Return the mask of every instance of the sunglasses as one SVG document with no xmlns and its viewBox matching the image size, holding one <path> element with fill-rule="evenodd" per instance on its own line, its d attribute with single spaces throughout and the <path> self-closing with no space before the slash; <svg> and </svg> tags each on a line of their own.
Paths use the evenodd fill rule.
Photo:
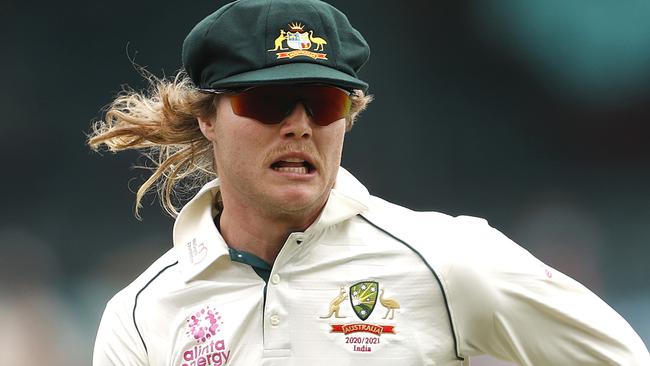
<svg viewBox="0 0 650 366">
<path fill-rule="evenodd" d="M 262 86 L 254 87 L 240 91 L 231 91 L 225 92 L 229 95 L 233 112 L 239 116 L 251 118 L 269 125 L 280 123 L 292 113 L 297 103 L 302 103 L 307 113 L 313 122 L 321 126 L 326 126 L 349 115 L 351 106 L 350 92 L 333 86 L 323 85 L 280 85 L 278 86 Z"/>
</svg>

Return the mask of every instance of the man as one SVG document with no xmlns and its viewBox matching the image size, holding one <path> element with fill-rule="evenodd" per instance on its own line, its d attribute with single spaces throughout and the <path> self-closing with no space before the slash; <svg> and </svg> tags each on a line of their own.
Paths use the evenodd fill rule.
<svg viewBox="0 0 650 366">
<path fill-rule="evenodd" d="M 113 150 L 146 149 L 160 165 L 138 191 L 137 202 L 157 180 L 164 206 L 176 215 L 172 197 L 182 180 L 191 185 L 210 180 L 178 214 L 174 228 L 174 247 L 108 303 L 96 339 L 94 365 L 355 365 L 464 365 L 472 355 L 488 354 L 524 365 L 649 365 L 650 357 L 641 339 L 616 312 L 579 283 L 548 267 L 480 219 L 414 212 L 373 197 L 350 173 L 339 167 L 345 133 L 370 100 L 365 94 L 368 85 L 356 77 L 369 55 L 368 45 L 343 14 L 324 2 L 313 0 L 240 0 L 222 7 L 198 24 L 188 35 L 183 46 L 183 61 L 189 80 L 183 74 L 172 81 L 154 80 L 150 96 L 132 92 L 117 98 L 91 136 L 90 146 L 104 144 Z"/>
</svg>

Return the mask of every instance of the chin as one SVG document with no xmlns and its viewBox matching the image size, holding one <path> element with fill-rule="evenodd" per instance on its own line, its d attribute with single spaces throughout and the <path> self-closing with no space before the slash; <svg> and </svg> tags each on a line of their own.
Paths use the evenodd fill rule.
<svg viewBox="0 0 650 366">
<path fill-rule="evenodd" d="M 316 193 L 311 190 L 297 189 L 290 189 L 292 190 L 285 191 L 275 197 L 276 204 L 281 210 L 286 212 L 307 213 L 311 210 L 316 209 L 320 209 L 320 207 L 324 202 L 320 203 L 320 198 L 322 197 L 322 193 Z"/>
</svg>

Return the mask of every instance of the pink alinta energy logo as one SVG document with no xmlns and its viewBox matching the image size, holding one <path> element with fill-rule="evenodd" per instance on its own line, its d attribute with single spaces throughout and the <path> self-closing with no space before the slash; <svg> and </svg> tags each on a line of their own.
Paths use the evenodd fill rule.
<svg viewBox="0 0 650 366">
<path fill-rule="evenodd" d="M 226 342 L 223 338 L 223 334 L 218 335 L 223 327 L 222 315 L 214 308 L 209 306 L 205 306 L 191 315 L 186 321 L 186 335 L 197 343 L 184 349 L 178 366 L 221 366 L 226 364 L 230 355 L 230 350 L 227 349 Z"/>
<path fill-rule="evenodd" d="M 218 311 L 208 306 L 195 313 L 189 318 L 187 320 L 187 328 L 186 335 L 193 339 L 198 343 L 203 343 L 215 336 L 219 332 L 221 331 L 220 327 L 223 323 L 222 318 Z"/>
</svg>

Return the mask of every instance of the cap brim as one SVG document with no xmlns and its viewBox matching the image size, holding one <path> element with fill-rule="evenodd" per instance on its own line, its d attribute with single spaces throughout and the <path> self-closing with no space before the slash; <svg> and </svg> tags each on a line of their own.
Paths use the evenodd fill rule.
<svg viewBox="0 0 650 366">
<path fill-rule="evenodd" d="M 322 83 L 334 85 L 346 89 L 360 89 L 365 92 L 368 90 L 368 84 L 350 75 L 323 65 L 311 63 L 289 63 L 233 75 L 215 82 L 211 83 L 209 87 L 213 89 L 219 89 L 260 85 L 296 83 Z"/>
</svg>

